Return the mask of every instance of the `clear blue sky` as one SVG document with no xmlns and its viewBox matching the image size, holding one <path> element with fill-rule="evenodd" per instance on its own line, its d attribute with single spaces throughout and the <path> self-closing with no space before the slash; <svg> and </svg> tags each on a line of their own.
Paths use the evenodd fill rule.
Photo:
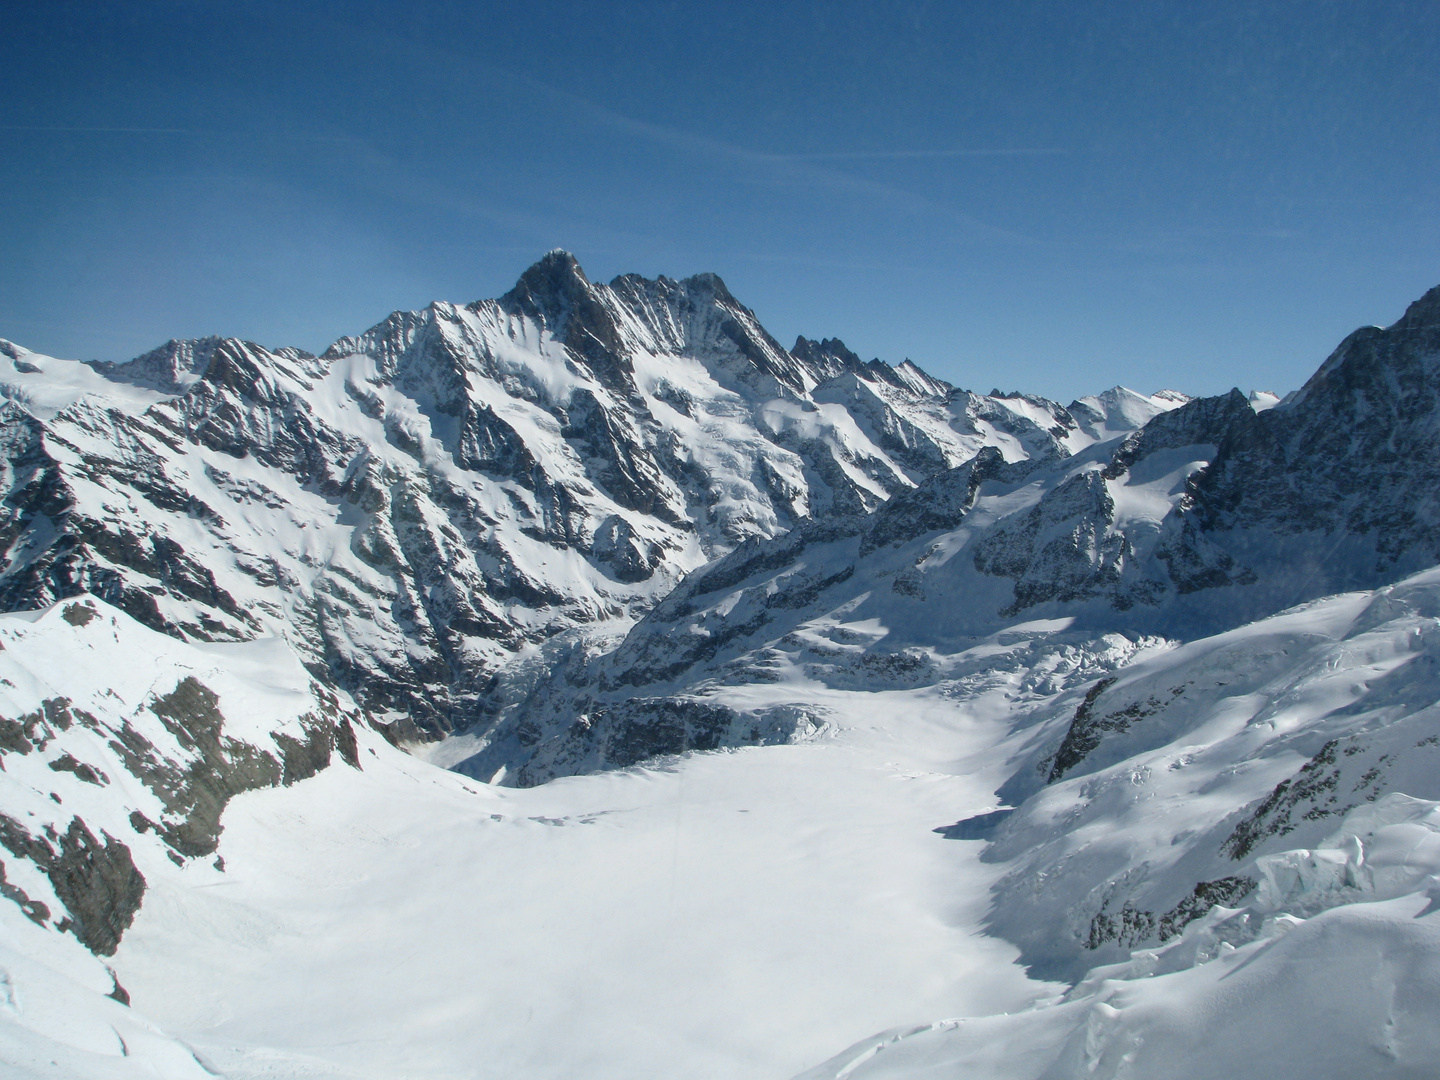
<svg viewBox="0 0 1440 1080">
<path fill-rule="evenodd" d="M 1026 389 L 1064 399 L 1120 382 L 1141 390 L 1294 389 L 1355 325 L 1390 322 L 1440 277 L 1440 3 L 734 3 L 273 3 L 96 1 L 3 6 L 4 71 L 0 83 L 0 335 L 52 354 L 121 360 L 173 337 L 220 333 L 315 350 L 400 308 L 497 296 L 549 247 L 573 250 L 592 278 L 717 271 L 778 337 L 839 336 L 865 357 L 906 358 L 968 388 Z"/>
</svg>

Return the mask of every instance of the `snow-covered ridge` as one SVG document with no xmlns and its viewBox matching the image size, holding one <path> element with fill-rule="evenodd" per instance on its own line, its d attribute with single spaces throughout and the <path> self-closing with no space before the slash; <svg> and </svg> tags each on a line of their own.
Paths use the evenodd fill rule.
<svg viewBox="0 0 1440 1080">
<path fill-rule="evenodd" d="M 750 538 L 779 536 L 801 521 L 864 511 L 993 445 L 1009 460 L 1066 455 L 1094 437 L 1064 407 L 1037 398 L 987 398 L 955 390 L 910 365 L 864 364 L 835 340 L 781 348 L 714 275 L 590 283 L 571 255 L 552 251 L 502 299 L 397 313 L 366 332 L 339 340 L 321 356 L 224 338 L 171 342 L 126 364 L 79 364 L 0 345 L 0 484 L 5 488 L 0 608 L 24 611 L 89 590 L 160 631 L 191 640 L 233 641 L 283 633 L 316 675 L 353 691 L 405 740 L 433 739 L 485 716 L 489 680 L 553 640 L 630 624 L 686 573 Z M 1130 427 L 1174 403 L 1129 396 L 1107 425 Z"/>
<path fill-rule="evenodd" d="M 988 838 L 982 858 L 1004 870 L 993 890 L 988 929 L 1019 944 L 1030 970 L 1071 982 L 1069 991 L 1016 1013 L 921 1024 L 862 1041 L 804 1078 L 924 1076 L 941 1067 L 1004 1080 L 1076 1075 L 1227 1077 L 1258 1067 L 1278 1077 L 1425 1075 L 1440 1046 L 1440 772 L 1440 689 L 1433 654 L 1440 572 L 1432 570 L 1376 592 L 1337 596 L 1177 648 L 1155 650 L 1090 685 L 1016 713 L 1010 742 L 1019 770 L 998 794 L 1018 806 L 959 823 L 946 833 L 971 843 Z"/>
<path fill-rule="evenodd" d="M 39 611 L 0 615 L 0 891 L 6 911 L 0 919 L 0 983 L 4 988 L 0 1060 L 7 1075 L 132 1075 L 125 1060 L 132 1054 L 147 1076 L 192 1077 L 211 1075 L 189 1049 L 128 1009 L 130 994 L 110 964 L 140 910 L 180 887 L 214 887 L 226 882 L 224 857 L 218 855 L 228 803 L 243 792 L 296 784 L 332 766 L 358 770 L 402 755 L 373 730 L 352 702 L 315 682 L 282 639 L 269 638 L 236 645 L 191 645 L 152 631 L 93 597 L 82 596 Z"/>
</svg>

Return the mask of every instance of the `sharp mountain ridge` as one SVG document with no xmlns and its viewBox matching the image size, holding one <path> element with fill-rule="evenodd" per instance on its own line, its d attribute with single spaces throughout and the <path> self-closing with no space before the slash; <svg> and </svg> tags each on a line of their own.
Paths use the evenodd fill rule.
<svg viewBox="0 0 1440 1080">
<path fill-rule="evenodd" d="M 593 285 L 569 253 L 552 251 L 500 299 L 395 313 L 365 333 L 340 339 L 320 356 L 225 337 L 172 342 L 125 364 L 59 361 L 4 342 L 0 386 L 0 610 L 27 610 L 89 592 L 158 630 L 189 641 L 245 641 L 271 632 L 285 636 L 315 676 L 353 693 L 400 741 L 425 742 L 474 725 L 492 713 L 496 677 L 558 642 L 620 633 L 689 572 L 750 539 L 782 536 L 800 522 L 864 513 L 989 446 L 1008 460 L 1063 458 L 1115 430 L 1129 430 L 1177 402 L 1118 390 L 1065 407 L 1039 398 L 962 392 L 908 364 L 864 363 L 834 338 L 782 348 L 713 273 L 677 280 L 630 275 Z"/>
</svg>

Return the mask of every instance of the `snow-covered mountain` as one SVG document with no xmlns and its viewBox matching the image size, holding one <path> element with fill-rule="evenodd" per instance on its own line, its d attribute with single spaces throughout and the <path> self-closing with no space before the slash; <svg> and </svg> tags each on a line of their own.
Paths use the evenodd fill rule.
<svg viewBox="0 0 1440 1080">
<path fill-rule="evenodd" d="M 569 254 L 552 251 L 502 299 L 397 313 L 362 335 L 340 339 L 320 357 L 229 339 L 175 341 L 125 364 L 75 364 L 2 344 L 3 527 L 0 608 L 20 611 L 89 591 L 155 628 L 189 640 L 237 641 L 282 631 L 314 673 L 352 691 L 406 740 L 433 738 L 476 722 L 495 673 L 565 631 L 629 624 L 686 573 L 749 538 L 781 535 L 799 521 L 861 512 L 992 445 L 1008 460 L 1061 457 L 1114 430 L 1128 430 L 1176 402 L 1115 391 L 1067 409 L 1036 397 L 970 395 L 926 375 L 912 364 L 863 363 L 834 339 L 781 348 L 714 275 L 651 281 L 632 275 L 594 286 Z"/>
<path fill-rule="evenodd" d="M 552 252 L 500 300 L 401 314 L 316 356 L 222 339 L 174 343 L 122 366 L 57 360 L 5 343 L 0 669 L 0 1065 L 16 1077 L 791 1077 L 1079 1077 L 1432 1075 L 1440 1014 L 1440 688 L 1433 635 L 1440 615 L 1436 442 L 1440 426 L 1440 288 L 1387 329 L 1357 330 L 1295 395 L 1143 396 L 1120 388 L 1073 403 L 959 391 L 906 364 L 864 363 L 833 339 L 780 348 L 714 276 L 591 284 L 569 256 Z"/>
<path fill-rule="evenodd" d="M 315 682 L 280 637 L 242 644 L 194 645 L 154 632 L 94 597 L 84 596 L 43 609 L 0 616 L 0 895 L 7 901 L 0 925 L 0 1013 L 3 1017 L 0 1057 L 6 1075 L 112 1076 L 107 1059 L 137 1057 L 138 1075 L 211 1076 L 190 1050 L 129 1009 L 130 993 L 112 965 L 140 910 L 164 908 L 176 889 L 225 883 L 225 857 L 218 853 L 228 803 L 248 791 L 292 786 L 334 766 L 358 772 L 368 763 L 404 756 L 376 732 L 352 702 Z"/>
<path fill-rule="evenodd" d="M 1015 624 L 1077 641 L 1108 632 L 1189 640 L 1266 616 L 1291 605 L 1344 590 L 1375 587 L 1440 561 L 1440 408 L 1440 293 L 1437 288 L 1418 301 L 1389 330 L 1363 329 L 1350 336 L 1299 392 L 1281 404 L 1261 408 L 1241 393 L 1187 402 L 1126 435 L 1092 443 L 1070 455 L 1010 460 L 993 447 L 897 496 L 869 515 L 834 515 L 806 522 L 780 538 L 751 540 L 682 582 L 610 652 L 578 660 L 511 703 L 463 770 L 484 779 L 502 768 L 521 782 L 633 763 L 660 752 L 786 740 L 805 730 L 804 710 L 738 715 L 714 703 L 715 686 L 799 677 L 832 686 L 917 685 L 934 682 L 974 663 L 970 649 Z"/>
</svg>

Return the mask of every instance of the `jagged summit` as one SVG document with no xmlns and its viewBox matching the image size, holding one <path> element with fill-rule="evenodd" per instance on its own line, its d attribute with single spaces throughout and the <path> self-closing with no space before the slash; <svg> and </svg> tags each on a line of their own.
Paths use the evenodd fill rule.
<svg viewBox="0 0 1440 1080">
<path fill-rule="evenodd" d="M 790 351 L 795 356 L 812 365 L 821 366 L 838 363 L 841 368 L 857 369 L 863 366 L 863 361 L 838 338 L 826 338 L 818 341 L 814 341 L 798 335 L 795 344 Z"/>
<path fill-rule="evenodd" d="M 587 278 L 575 257 L 566 251 L 554 249 L 526 271 L 513 289 L 496 303 L 501 309 L 512 314 L 533 318 L 576 356 L 582 359 L 607 387 L 624 393 L 633 375 L 633 368 L 613 310 Z"/>
<path fill-rule="evenodd" d="M 184 340 L 172 339 L 156 349 L 126 362 L 92 362 L 90 366 L 109 377 L 158 390 L 163 393 L 180 394 L 204 375 L 216 351 L 228 340 L 217 336 L 209 336 L 204 338 Z M 242 346 L 249 343 L 236 342 Z"/>
<path fill-rule="evenodd" d="M 521 275 L 513 289 L 500 299 L 501 306 L 526 309 L 532 314 L 548 314 L 572 306 L 593 292 L 593 288 L 576 258 L 562 249 L 554 249 L 533 264 Z"/>
</svg>

